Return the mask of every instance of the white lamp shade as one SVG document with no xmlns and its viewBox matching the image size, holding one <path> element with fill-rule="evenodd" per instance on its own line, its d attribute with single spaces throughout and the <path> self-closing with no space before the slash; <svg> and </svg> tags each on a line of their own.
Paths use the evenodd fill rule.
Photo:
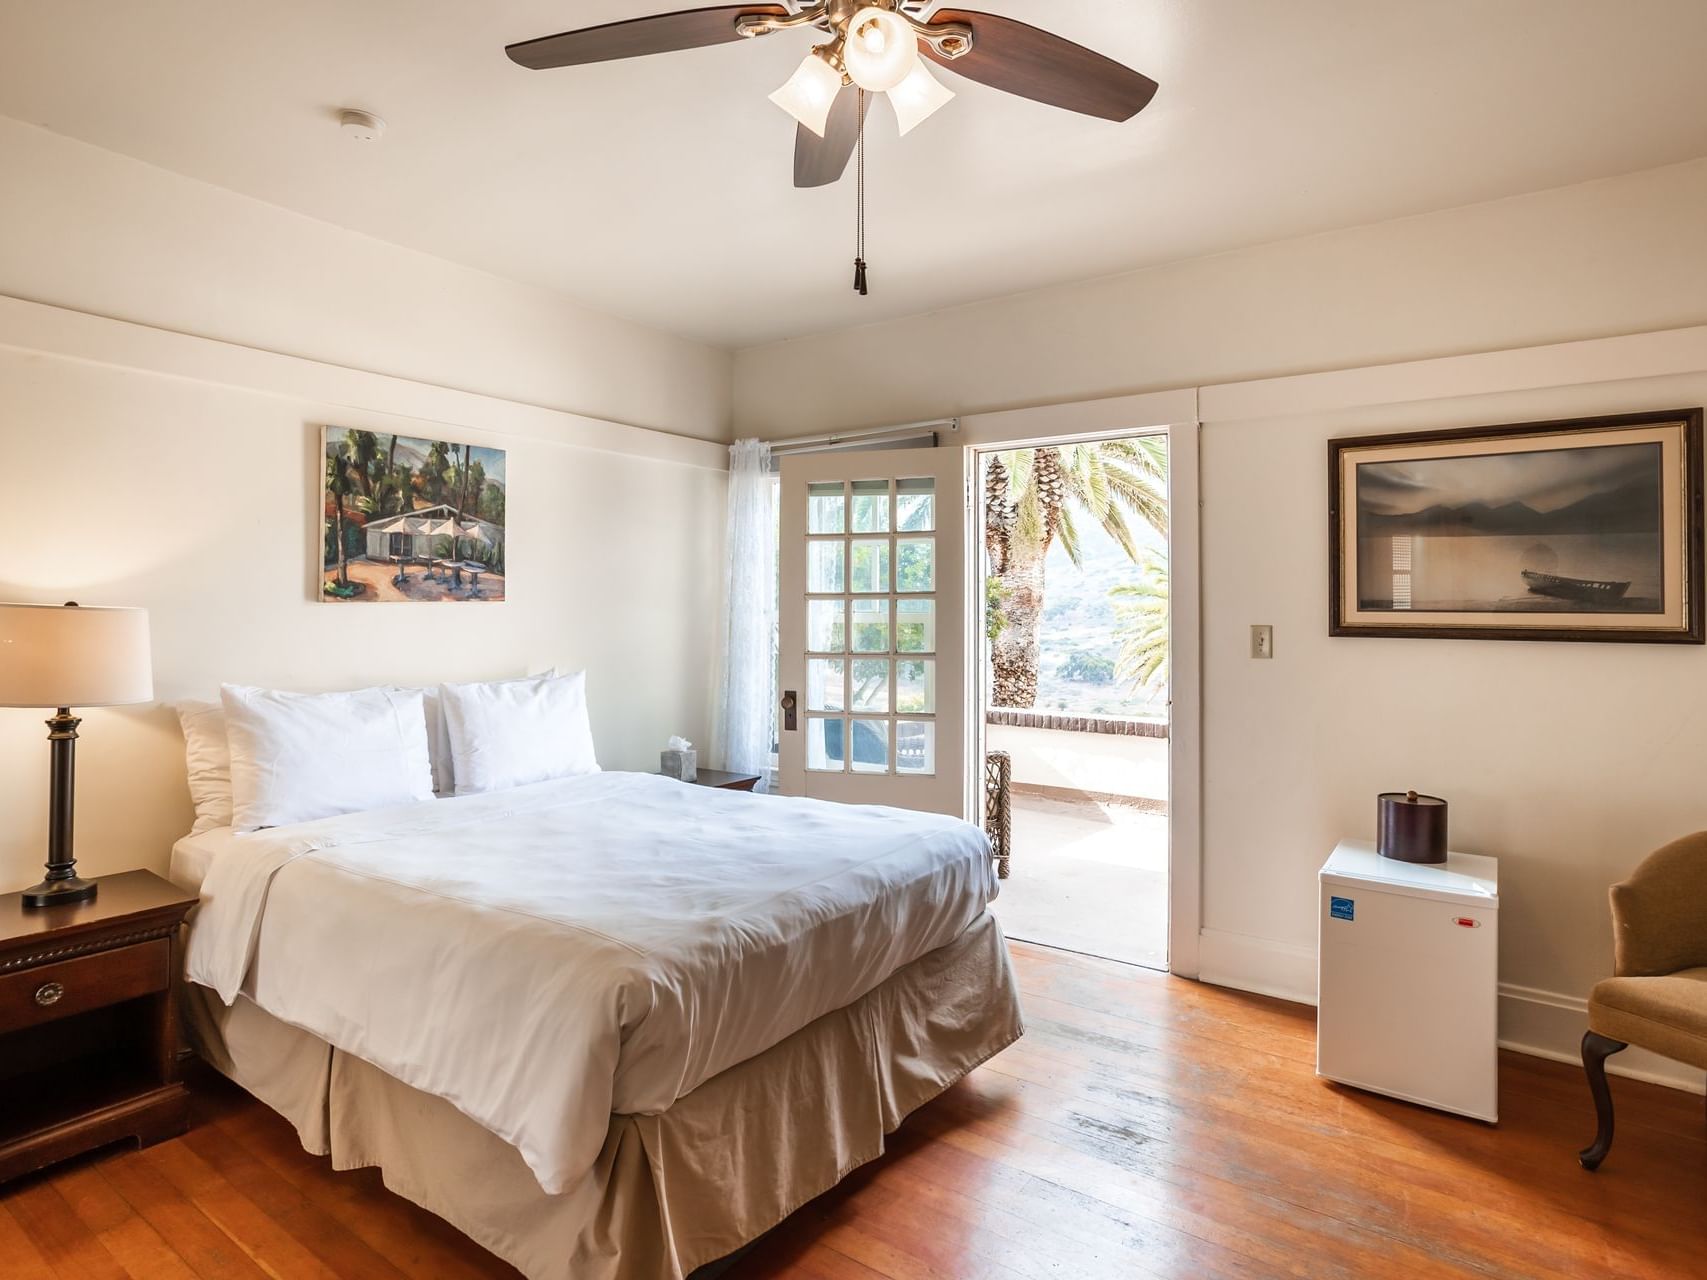
<svg viewBox="0 0 1707 1280">
<path fill-rule="evenodd" d="M 858 11 L 849 22 L 843 56 L 849 77 L 859 86 L 871 92 L 883 92 L 891 90 L 905 79 L 917 57 L 918 39 L 911 26 L 894 11 L 868 6 Z"/>
<path fill-rule="evenodd" d="M 773 102 L 818 136 L 824 136 L 829 112 L 842 87 L 842 75 L 814 50 L 805 57 L 788 82 L 768 97 Z"/>
<path fill-rule="evenodd" d="M 137 608 L 0 604 L 0 707 L 90 707 L 146 702 L 152 698 L 151 653 L 147 610 Z"/>
<path fill-rule="evenodd" d="M 922 59 L 915 56 L 913 69 L 901 83 L 889 91 L 888 95 L 897 117 L 900 135 L 904 136 L 956 96 L 953 92 L 931 75 Z"/>
</svg>

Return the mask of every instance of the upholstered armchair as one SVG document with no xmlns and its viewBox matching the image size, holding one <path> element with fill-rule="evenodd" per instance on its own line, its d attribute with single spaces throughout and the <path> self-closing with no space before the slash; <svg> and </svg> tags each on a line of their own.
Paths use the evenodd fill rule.
<svg viewBox="0 0 1707 1280">
<path fill-rule="evenodd" d="M 1699 832 L 1670 843 L 1648 857 L 1625 882 L 1613 886 L 1610 893 L 1614 932 L 1615 976 L 1597 983 L 1589 996 L 1589 1028 L 1582 1042 L 1582 1057 L 1598 1115 L 1598 1133 L 1593 1143 L 1578 1154 L 1583 1167 L 1593 1172 L 1605 1158 L 1613 1139 L 1613 1107 L 1605 1070 L 1606 1058 L 1632 1044 L 1707 1071 L 1707 832 Z"/>
</svg>

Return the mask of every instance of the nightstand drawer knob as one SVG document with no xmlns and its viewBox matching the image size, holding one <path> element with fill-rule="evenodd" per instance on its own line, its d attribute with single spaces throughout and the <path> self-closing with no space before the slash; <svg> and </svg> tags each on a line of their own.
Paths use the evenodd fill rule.
<svg viewBox="0 0 1707 1280">
<path fill-rule="evenodd" d="M 65 995 L 65 988 L 59 982 L 50 982 L 43 985 L 35 991 L 34 996 L 35 1003 L 42 1007 L 48 1007 L 57 1003 Z"/>
</svg>

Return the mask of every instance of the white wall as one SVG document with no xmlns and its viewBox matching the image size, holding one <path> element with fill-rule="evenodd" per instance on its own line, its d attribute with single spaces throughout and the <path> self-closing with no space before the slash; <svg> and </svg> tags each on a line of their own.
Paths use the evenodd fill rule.
<svg viewBox="0 0 1707 1280">
<path fill-rule="evenodd" d="M 791 340 L 737 352 L 735 374 L 738 433 L 776 437 L 1170 388 L 1685 326 L 1707 321 L 1707 159 L 1604 181 L 1240 251 L 829 335 Z"/>
<path fill-rule="evenodd" d="M 1693 374 L 1213 423 L 1203 426 L 1203 594 L 1205 763 L 1203 969 L 1206 977 L 1312 999 L 1317 867 L 1339 838 L 1373 838 L 1377 792 L 1413 788 L 1449 799 L 1451 846 L 1501 858 L 1502 1010 L 1508 1039 L 1564 1053 L 1582 1030 L 1581 1001 L 1594 982 L 1610 972 L 1612 945 L 1606 890 L 1655 847 L 1707 824 L 1701 761 L 1707 758 L 1707 649 L 1691 646 L 1330 638 L 1325 623 L 1327 592 L 1326 448 L 1332 436 L 1699 406 L 1707 402 L 1707 370 Z M 1275 658 L 1251 660 L 1247 629 L 1255 622 L 1275 626 Z"/>
<path fill-rule="evenodd" d="M 373 239 L 0 116 L 0 294 L 325 362 L 686 435 L 727 440 L 731 417 L 731 362 L 727 352 L 588 310 L 559 296 Z"/>
<path fill-rule="evenodd" d="M 707 741 L 718 617 L 725 478 L 711 463 L 719 450 L 705 445 L 701 464 L 582 448 L 540 436 L 484 430 L 504 406 L 455 422 L 425 421 L 0 346 L 0 432 L 9 480 L 0 599 L 144 605 L 151 611 L 156 705 L 85 712 L 79 753 L 77 846 L 82 867 L 96 873 L 139 866 L 164 870 L 171 843 L 190 826 L 181 737 L 167 701 L 184 696 L 209 697 L 223 680 L 309 690 L 501 676 L 557 664 L 588 670 L 595 742 L 606 766 L 655 769 L 657 749 L 672 732 Z M 464 439 L 508 449 L 508 600 L 488 605 L 335 605 L 314 598 L 319 551 L 320 425 L 325 423 Z M 0 891 L 38 879 L 45 838 L 48 763 L 42 712 L 0 709 Z"/>
<path fill-rule="evenodd" d="M 403 250 L 0 117 L 0 452 L 8 481 L 4 537 L 0 537 L 0 600 L 136 604 L 151 609 L 157 704 L 86 713 L 79 756 L 78 854 L 86 871 L 165 867 L 170 846 L 191 821 L 172 698 L 213 695 L 222 680 L 316 689 L 501 676 L 555 664 L 587 669 L 599 756 L 610 767 L 655 768 L 657 747 L 673 732 L 708 742 L 719 627 L 726 451 L 731 406 L 729 354 L 583 309 L 558 296 Z M 508 450 L 507 602 L 488 605 L 327 605 L 316 599 L 321 427 L 324 423 L 490 444 Z M 0 891 L 38 879 L 45 840 L 47 757 L 41 713 L 0 709 Z"/>
<path fill-rule="evenodd" d="M 1204 804 L 1201 971 L 1206 978 L 1299 999 L 1314 999 L 1315 871 L 1338 838 L 1373 835 L 1376 793 L 1411 786 L 1450 798 L 1454 846 L 1502 858 L 1502 1034 L 1513 1046 L 1569 1057 L 1582 1030 L 1585 993 L 1612 964 L 1606 889 L 1660 843 L 1707 825 L 1699 762 L 1707 756 L 1707 648 L 1331 638 L 1326 635 L 1326 442 L 1331 436 L 1707 404 L 1707 331 L 1498 353 L 1548 343 L 1698 325 L 1707 320 L 1707 160 L 1574 188 L 1293 242 L 861 330 L 737 353 L 737 431 L 783 434 L 1078 401 L 1141 389 L 1180 387 L 1178 394 L 1074 404 L 1072 411 L 968 417 L 966 439 L 1094 430 L 1200 418 Z M 1617 1065 L 1700 1089 L 1701 1075 L 1630 1052 Z M 1249 624 L 1275 625 L 1276 659 L 1248 658 Z M 1346 372 L 1270 377 L 1314 368 Z"/>
</svg>

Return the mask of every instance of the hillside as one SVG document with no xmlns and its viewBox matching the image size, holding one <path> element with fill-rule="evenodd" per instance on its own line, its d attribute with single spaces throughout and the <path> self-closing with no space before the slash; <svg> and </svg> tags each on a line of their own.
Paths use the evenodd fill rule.
<svg viewBox="0 0 1707 1280">
<path fill-rule="evenodd" d="M 1075 674 L 1088 675 L 1099 657 L 1112 666 L 1119 648 L 1114 638 L 1116 615 L 1107 593 L 1114 586 L 1140 580 L 1141 571 L 1100 527 L 1086 520 L 1080 528 L 1084 567 L 1075 567 L 1059 543 L 1052 547 L 1046 563 L 1045 612 L 1040 637 L 1042 652 L 1037 710 L 1089 715 L 1165 715 L 1166 689 L 1135 691 L 1123 683 L 1070 678 Z M 1145 526 L 1138 531 L 1140 544 L 1166 556 L 1165 541 Z M 1093 661 L 1073 659 L 1081 653 Z"/>
</svg>

